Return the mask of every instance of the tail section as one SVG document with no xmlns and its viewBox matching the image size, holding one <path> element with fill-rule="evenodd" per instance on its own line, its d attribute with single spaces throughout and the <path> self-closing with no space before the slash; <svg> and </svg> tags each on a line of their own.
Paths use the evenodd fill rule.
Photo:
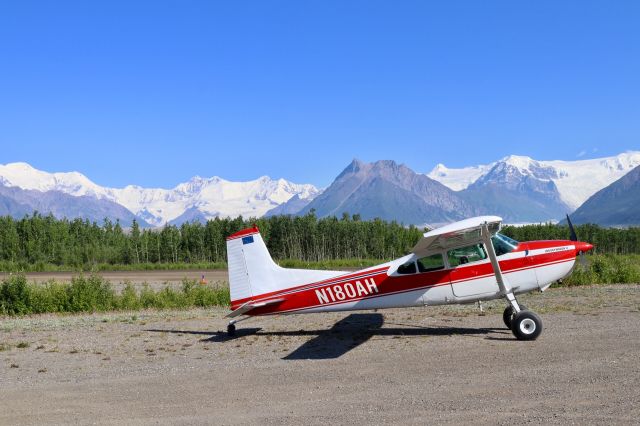
<svg viewBox="0 0 640 426">
<path fill-rule="evenodd" d="M 227 238 L 227 248 L 228 268 L 231 300 L 245 299 L 251 297 L 252 293 L 245 261 L 244 254 L 243 245 L 251 243 L 255 241 L 254 234 L 258 232 L 257 226 L 246 230 L 235 233 Z"/>
<path fill-rule="evenodd" d="M 272 259 L 256 225 L 252 227 L 235 233 L 227 237 L 227 249 L 230 291 L 232 309 L 236 309 L 240 305 L 261 296 L 269 296 L 282 290 L 330 278 L 344 274 L 342 271 L 328 271 L 289 269 L 278 266 Z"/>
</svg>

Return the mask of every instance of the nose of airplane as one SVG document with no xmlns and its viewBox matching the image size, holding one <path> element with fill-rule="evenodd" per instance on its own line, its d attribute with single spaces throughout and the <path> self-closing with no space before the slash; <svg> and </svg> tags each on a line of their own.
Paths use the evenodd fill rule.
<svg viewBox="0 0 640 426">
<path fill-rule="evenodd" d="M 592 244 L 584 242 L 575 242 L 576 254 L 577 255 L 583 253 L 585 253 L 593 249 L 594 247 Z"/>
</svg>

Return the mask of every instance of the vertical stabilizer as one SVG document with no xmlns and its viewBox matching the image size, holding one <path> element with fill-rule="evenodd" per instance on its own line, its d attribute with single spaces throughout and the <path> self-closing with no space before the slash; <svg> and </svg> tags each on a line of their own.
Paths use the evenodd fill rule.
<svg viewBox="0 0 640 426">
<path fill-rule="evenodd" d="M 290 269 L 282 268 L 273 261 L 256 225 L 252 227 L 235 233 L 227 237 L 227 249 L 229 276 L 230 293 L 233 310 L 237 305 L 233 301 L 242 301 L 289 288 L 335 277 L 345 273 L 341 271 L 329 271 Z"/>
</svg>

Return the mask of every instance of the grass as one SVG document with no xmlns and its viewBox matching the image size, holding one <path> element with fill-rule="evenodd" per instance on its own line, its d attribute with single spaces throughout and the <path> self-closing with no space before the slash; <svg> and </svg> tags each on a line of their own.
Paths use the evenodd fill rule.
<svg viewBox="0 0 640 426">
<path fill-rule="evenodd" d="M 226 286 L 208 285 L 200 285 L 194 280 L 183 280 L 182 287 L 177 289 L 168 286 L 156 292 L 145 284 L 139 291 L 129 282 L 120 292 L 116 291 L 109 282 L 97 275 L 74 277 L 70 283 L 59 283 L 52 281 L 44 284 L 28 283 L 25 275 L 14 275 L 3 280 L 0 285 L 0 315 L 18 316 L 31 314 L 54 313 L 103 312 L 107 311 L 153 309 L 184 309 L 194 307 L 229 306 L 229 291 Z"/>
<path fill-rule="evenodd" d="M 227 269 L 227 262 L 200 262 L 188 263 L 184 262 L 172 263 L 149 263 L 127 264 L 89 263 L 78 265 L 60 265 L 42 262 L 28 263 L 22 262 L 0 261 L 0 271 L 18 273 L 25 272 L 86 272 L 90 273 L 112 271 L 143 271 L 166 270 L 191 270 L 214 269 Z"/>
<path fill-rule="evenodd" d="M 585 255 L 586 266 L 582 267 L 580 261 L 571 277 L 565 281 L 566 285 L 573 285 L 640 282 L 640 254 L 620 255 L 607 254 L 603 255 Z M 4 261 L 0 261 L 0 272 L 79 272 L 96 273 L 110 271 L 142 271 L 165 270 L 213 270 L 226 269 L 228 265 L 224 262 L 174 263 L 107 264 L 87 264 L 75 267 L 62 265 L 57 265 L 39 262 L 34 264 L 28 264 Z M 297 259 L 283 259 L 276 261 L 279 265 L 286 268 L 317 269 L 325 270 L 351 268 L 363 268 L 377 265 L 388 261 L 390 259 L 352 259 L 334 259 L 314 261 L 305 261 Z"/>
<path fill-rule="evenodd" d="M 592 255 L 586 256 L 582 259 L 578 258 L 573 272 L 567 279 L 563 280 L 562 285 L 570 286 L 600 284 L 640 283 L 640 255 L 634 254 L 632 255 Z"/>
<path fill-rule="evenodd" d="M 39 272 L 77 272 L 94 273 L 112 271 L 152 271 L 175 270 L 218 270 L 227 268 L 227 262 L 199 262 L 189 263 L 185 262 L 169 263 L 110 264 L 106 263 L 88 263 L 80 265 L 60 265 L 42 262 L 28 263 L 22 262 L 0 261 L 0 271 L 16 273 Z M 314 261 L 303 261 L 296 259 L 282 259 L 277 261 L 282 267 L 309 269 L 327 269 L 367 267 L 386 262 L 390 259 L 341 259 Z"/>
<path fill-rule="evenodd" d="M 186 309 L 196 307 L 229 306 L 230 299 L 228 286 L 208 285 L 200 285 L 194 280 L 183 280 L 181 289 L 167 286 L 160 290 L 154 290 L 147 285 L 137 289 L 130 283 L 126 283 L 121 291 L 116 291 L 108 281 L 97 275 L 74 277 L 70 283 L 62 283 L 51 281 L 44 284 L 29 283 L 23 274 L 9 276 L 0 282 L 0 315 L 16 316 L 45 313 L 64 313 L 97 312 L 151 309 Z M 579 260 L 572 274 L 559 285 L 563 286 L 575 286 L 599 284 L 640 283 L 640 255 L 590 255 L 584 257 L 584 262 Z M 301 268 L 334 269 L 349 267 L 367 267 L 381 262 L 374 259 L 346 259 L 320 262 L 304 262 L 296 260 L 285 260 L 280 262 L 281 266 Z"/>
</svg>

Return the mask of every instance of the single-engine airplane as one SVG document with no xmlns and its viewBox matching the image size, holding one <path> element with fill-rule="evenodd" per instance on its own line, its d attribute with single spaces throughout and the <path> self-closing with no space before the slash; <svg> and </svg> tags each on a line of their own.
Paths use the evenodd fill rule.
<svg viewBox="0 0 640 426">
<path fill-rule="evenodd" d="M 502 298 L 506 299 L 507 305 L 503 315 L 504 322 L 518 340 L 534 340 L 542 333 L 543 325 L 540 317 L 517 302 L 516 295 L 536 291 L 544 291 L 554 282 L 570 275 L 578 256 L 592 249 L 594 245 L 578 241 L 570 221 L 571 240 L 560 240 L 519 242 L 499 233 L 502 220 L 499 216 L 480 216 L 453 223 L 425 233 L 408 255 L 386 263 L 354 272 L 292 269 L 282 268 L 273 262 L 257 226 L 234 233 L 227 238 L 227 243 L 231 309 L 228 334 L 234 336 L 237 322 L 256 315 L 291 314 L 471 303 Z"/>
</svg>

